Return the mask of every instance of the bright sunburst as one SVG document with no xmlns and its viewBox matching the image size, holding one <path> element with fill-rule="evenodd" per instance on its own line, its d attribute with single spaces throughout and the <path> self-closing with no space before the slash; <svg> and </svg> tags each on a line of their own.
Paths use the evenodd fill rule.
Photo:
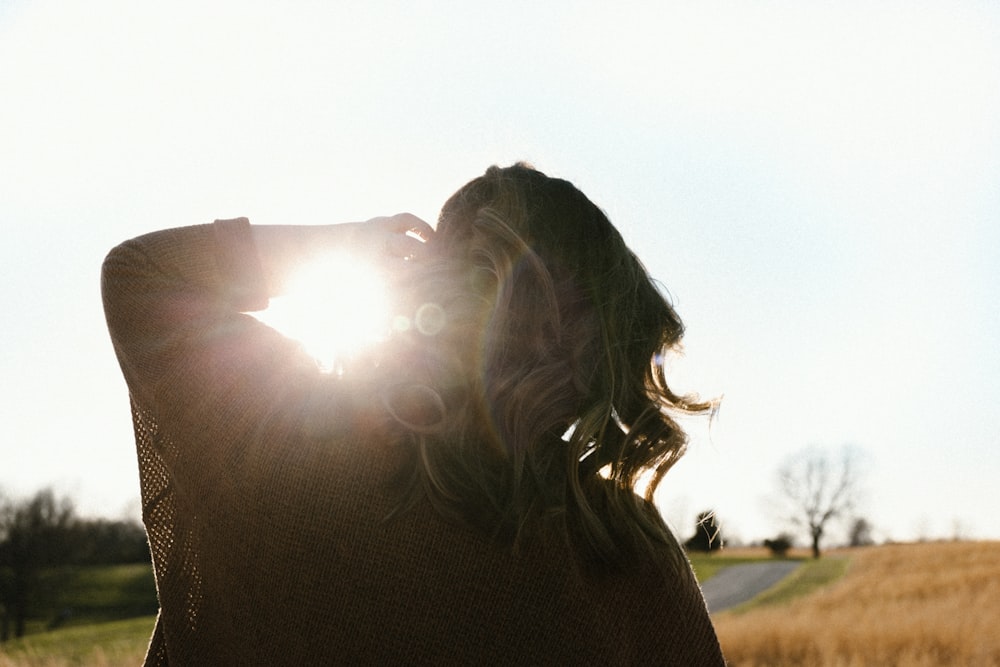
<svg viewBox="0 0 1000 667">
<path fill-rule="evenodd" d="M 385 339 L 390 330 L 388 297 L 384 280 L 373 266 L 338 253 L 302 265 L 292 277 L 285 295 L 272 299 L 268 308 L 254 316 L 286 335 L 301 342 L 309 353 L 316 358 L 324 370 L 333 371 L 369 344 Z"/>
</svg>

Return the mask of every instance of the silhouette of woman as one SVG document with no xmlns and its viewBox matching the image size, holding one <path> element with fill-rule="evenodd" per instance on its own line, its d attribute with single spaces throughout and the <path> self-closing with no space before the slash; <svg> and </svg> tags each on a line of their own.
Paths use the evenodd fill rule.
<svg viewBox="0 0 1000 667">
<path fill-rule="evenodd" d="M 341 225 L 251 226 L 245 218 L 161 231 L 125 242 L 110 253 L 103 268 L 103 294 L 109 330 L 130 392 L 141 478 L 144 517 L 154 561 L 161 609 L 146 664 L 591 664 L 722 665 L 723 658 L 698 585 L 679 546 L 651 503 L 654 488 L 684 450 L 685 437 L 673 416 L 710 410 L 711 405 L 670 391 L 661 356 L 680 341 L 683 324 L 603 212 L 571 184 L 519 164 L 491 169 L 459 190 L 443 207 L 436 230 L 408 213 Z M 244 313 L 263 308 L 302 260 L 331 247 L 380 263 L 390 277 L 395 331 L 332 373 L 322 372 L 301 346 Z M 644 498 L 634 492 L 640 474 L 654 471 Z"/>
</svg>

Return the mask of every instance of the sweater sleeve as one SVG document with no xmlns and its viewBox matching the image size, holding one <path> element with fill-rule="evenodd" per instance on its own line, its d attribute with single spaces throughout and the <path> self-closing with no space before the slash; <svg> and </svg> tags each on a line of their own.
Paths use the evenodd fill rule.
<svg viewBox="0 0 1000 667">
<path fill-rule="evenodd" d="M 298 345 L 245 313 L 267 306 L 267 291 L 247 219 L 242 218 L 203 225 L 159 231 L 125 242 L 110 252 L 102 269 L 102 295 L 111 338 L 130 393 L 134 412 L 156 428 L 158 448 L 178 493 L 190 492 L 205 502 L 228 487 L 240 484 L 240 477 L 267 468 L 268 444 L 278 440 L 263 433 L 281 418 L 286 431 L 297 412 L 288 406 L 303 406 L 321 378 L 315 363 Z"/>
<path fill-rule="evenodd" d="M 247 220 L 243 218 L 204 225 L 159 231 L 127 241 L 112 250 L 105 260 L 102 270 L 102 293 L 106 317 L 114 348 L 133 397 L 147 404 L 152 398 L 150 392 L 171 368 L 176 372 L 182 345 L 204 331 L 208 319 L 232 318 L 238 313 L 267 307 L 267 296 Z"/>
</svg>

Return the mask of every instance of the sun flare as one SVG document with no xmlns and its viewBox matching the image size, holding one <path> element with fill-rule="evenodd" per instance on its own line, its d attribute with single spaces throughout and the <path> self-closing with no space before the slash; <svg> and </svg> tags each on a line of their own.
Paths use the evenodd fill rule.
<svg viewBox="0 0 1000 667">
<path fill-rule="evenodd" d="M 268 309 L 253 314 L 260 320 L 289 337 L 298 340 L 326 371 L 335 371 L 346 361 L 369 345 L 385 339 L 390 332 L 390 307 L 385 280 L 374 267 L 343 254 L 336 254 L 305 263 L 295 272 L 284 295 L 271 299 Z"/>
</svg>

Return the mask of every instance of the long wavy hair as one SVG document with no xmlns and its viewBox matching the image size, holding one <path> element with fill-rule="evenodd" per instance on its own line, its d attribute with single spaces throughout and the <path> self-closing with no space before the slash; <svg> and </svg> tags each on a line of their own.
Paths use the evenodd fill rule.
<svg viewBox="0 0 1000 667">
<path fill-rule="evenodd" d="M 446 203 L 408 296 L 417 305 L 399 379 L 382 394 L 386 408 L 407 431 L 413 457 L 405 473 L 405 504 L 423 495 L 443 514 L 464 519 L 516 544 L 544 524 L 556 527 L 590 563 L 619 568 L 673 540 L 651 501 L 663 476 L 685 451 L 686 437 L 674 416 L 711 411 L 713 404 L 673 393 L 664 374 L 663 355 L 680 343 L 684 325 L 604 213 L 568 181 L 548 177 L 524 163 L 505 168 L 494 167 L 459 190 Z M 649 473 L 644 500 L 634 493 L 641 476 Z"/>
</svg>

